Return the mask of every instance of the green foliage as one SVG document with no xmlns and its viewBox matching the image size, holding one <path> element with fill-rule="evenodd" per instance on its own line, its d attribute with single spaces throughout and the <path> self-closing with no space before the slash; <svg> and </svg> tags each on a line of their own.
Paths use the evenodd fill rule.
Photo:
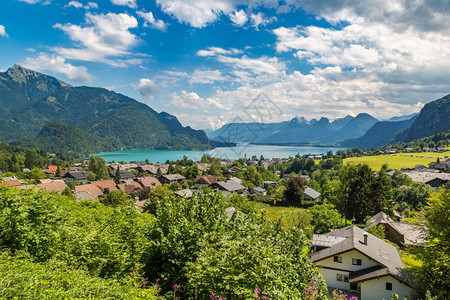
<svg viewBox="0 0 450 300">
<path fill-rule="evenodd" d="M 366 216 L 371 216 L 381 211 L 387 211 L 392 210 L 393 204 L 391 199 L 392 195 L 392 191 L 389 178 L 384 167 L 379 172 L 376 177 L 368 165 L 364 164 L 358 165 L 349 165 L 344 167 L 340 174 L 342 200 L 339 205 L 334 203 L 340 212 L 344 214 L 347 219 L 355 218 L 357 223 L 362 223 Z"/>
<path fill-rule="evenodd" d="M 344 217 L 335 209 L 334 205 L 327 203 L 325 203 L 320 205 L 316 205 L 308 209 L 308 212 L 312 215 L 311 223 L 314 227 L 314 232 L 320 234 L 328 232 L 332 229 L 340 228 L 345 226 L 346 224 Z"/>
<path fill-rule="evenodd" d="M 370 227 L 367 231 L 373 235 L 381 239 L 385 239 L 385 229 L 383 225 L 384 224 L 378 224 L 380 225 Z"/>
<path fill-rule="evenodd" d="M 154 286 L 147 289 L 142 289 L 137 281 L 123 281 L 116 279 L 106 279 L 92 276 L 83 269 L 78 269 L 57 260 L 50 260 L 44 263 L 37 263 L 33 261 L 25 256 L 14 256 L 7 252 L 4 252 L 0 254 L 0 289 L 2 292 L 2 298 L 7 299 L 39 299 L 43 300 L 60 299 L 137 299 L 146 299 L 148 300 L 157 299 L 157 290 Z"/>
<path fill-rule="evenodd" d="M 114 178 L 114 182 L 117 184 L 121 183 L 121 176 L 120 167 L 118 166 L 115 173 Z M 133 171 L 137 172 L 136 170 Z"/>
<path fill-rule="evenodd" d="M 211 175 L 218 176 L 222 176 L 222 172 L 221 163 L 220 159 L 214 159 L 210 166 L 209 170 L 209 174 Z"/>
<path fill-rule="evenodd" d="M 425 218 L 427 227 L 429 231 L 429 237 L 427 243 L 427 247 L 418 250 L 418 256 L 422 261 L 422 265 L 417 271 L 416 276 L 421 280 L 421 287 L 430 290 L 432 294 L 447 300 L 450 296 L 450 291 L 448 287 L 450 280 L 450 215 L 450 191 L 442 188 L 437 192 L 432 194 L 428 200 L 428 205 L 424 207 Z"/>
<path fill-rule="evenodd" d="M 286 187 L 284 191 L 284 195 L 283 204 L 287 205 L 288 206 L 300 206 L 303 204 L 304 198 L 304 193 L 305 185 L 303 179 L 299 176 L 294 176 L 287 182 Z"/>
<path fill-rule="evenodd" d="M 144 205 L 143 210 L 145 212 L 152 213 L 150 214 L 155 214 L 157 205 L 167 197 L 175 196 L 172 190 L 170 189 L 169 185 L 165 184 L 167 185 L 158 186 L 152 190 L 150 191 L 148 199 Z"/>
<path fill-rule="evenodd" d="M 280 225 L 265 222 L 264 218 L 252 212 L 230 220 L 225 215 L 226 200 L 220 193 L 208 194 L 201 193 L 189 199 L 180 200 L 172 196 L 165 197 L 163 201 L 159 201 L 156 206 L 157 223 L 152 236 L 153 243 L 149 246 L 145 261 L 146 265 L 145 270 L 150 282 L 159 282 L 163 292 L 173 296 L 172 285 L 176 283 L 182 287 L 177 294 L 180 298 L 193 299 L 195 292 L 195 284 L 198 283 L 197 291 L 199 299 L 206 299 L 211 292 L 229 299 L 248 299 L 253 297 L 255 287 L 259 286 L 262 290 L 261 294 L 274 298 L 300 297 L 304 287 L 314 278 L 321 279 L 317 268 L 310 262 L 304 236 L 300 230 L 285 231 Z M 327 295 L 322 280 L 319 287 L 321 295 Z"/>
<path fill-rule="evenodd" d="M 131 205 L 135 202 L 134 201 L 128 193 L 124 191 L 120 190 L 114 190 L 116 191 L 111 191 L 110 193 L 103 195 L 99 198 L 99 201 L 104 204 L 110 206 L 115 207 L 120 206 Z"/>
<path fill-rule="evenodd" d="M 397 203 L 406 203 L 414 209 L 420 208 L 422 206 L 426 204 L 427 199 L 434 190 L 428 185 L 423 183 L 416 182 L 412 182 L 410 186 L 404 185 L 400 186 L 394 190 L 394 198 Z"/>
<path fill-rule="evenodd" d="M 96 177 L 97 180 L 101 180 L 103 179 L 105 180 L 110 178 L 106 164 L 105 160 L 102 158 L 98 156 L 94 156 L 90 157 L 89 165 L 89 169 L 93 172 L 95 173 Z"/>
</svg>

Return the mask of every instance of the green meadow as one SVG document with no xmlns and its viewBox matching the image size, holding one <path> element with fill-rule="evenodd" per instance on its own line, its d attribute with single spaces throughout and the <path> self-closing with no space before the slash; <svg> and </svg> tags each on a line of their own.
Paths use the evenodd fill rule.
<svg viewBox="0 0 450 300">
<path fill-rule="evenodd" d="M 438 157 L 442 159 L 446 156 L 450 156 L 450 150 L 442 153 L 401 153 L 393 155 L 386 155 L 370 156 L 356 157 L 348 158 L 344 159 L 344 164 L 354 164 L 365 163 L 369 165 L 372 169 L 376 170 L 380 169 L 383 165 L 387 163 L 390 169 L 413 168 L 415 165 L 420 164 L 427 166 L 431 162 L 435 161 Z"/>
</svg>

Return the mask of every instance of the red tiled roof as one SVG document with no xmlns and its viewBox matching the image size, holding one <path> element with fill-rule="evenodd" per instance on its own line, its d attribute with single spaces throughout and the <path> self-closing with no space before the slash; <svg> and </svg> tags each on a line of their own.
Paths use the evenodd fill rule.
<svg viewBox="0 0 450 300">
<path fill-rule="evenodd" d="M 161 184 L 159 180 L 155 178 L 151 177 L 147 177 L 139 179 L 139 183 L 144 187 L 146 187 L 153 188 L 157 186 L 161 186 Z"/>
<path fill-rule="evenodd" d="M 102 189 L 103 191 L 107 189 L 110 191 L 113 191 L 118 189 L 114 180 L 103 180 L 99 181 L 94 181 L 90 183 L 93 184 Z"/>
<path fill-rule="evenodd" d="M 20 186 L 21 184 L 19 180 L 7 180 L 9 181 L 4 181 L 0 182 L 0 185 L 7 186 Z"/>
<path fill-rule="evenodd" d="M 86 192 L 88 193 L 96 199 L 98 199 L 99 196 L 103 195 L 103 193 L 96 185 L 92 184 L 85 184 L 87 185 L 83 185 L 75 186 L 75 193 L 82 192 Z"/>
</svg>

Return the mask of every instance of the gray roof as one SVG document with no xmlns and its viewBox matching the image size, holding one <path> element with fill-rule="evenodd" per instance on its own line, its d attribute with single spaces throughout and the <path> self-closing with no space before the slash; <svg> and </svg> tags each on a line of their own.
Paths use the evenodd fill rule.
<svg viewBox="0 0 450 300">
<path fill-rule="evenodd" d="M 185 177 L 179 174 L 169 174 L 167 175 L 163 175 L 162 177 L 170 181 L 181 180 L 187 179 Z"/>
<path fill-rule="evenodd" d="M 183 198 L 191 198 L 193 194 L 193 191 L 189 189 L 185 189 L 181 190 L 174 192 L 174 194 L 179 196 Z"/>
<path fill-rule="evenodd" d="M 63 176 L 64 178 L 71 177 L 76 179 L 77 180 L 82 180 L 86 179 L 89 173 L 89 171 L 69 171 Z"/>
<path fill-rule="evenodd" d="M 245 189 L 246 188 L 234 180 L 229 180 L 231 179 L 224 181 L 220 181 L 216 182 L 214 186 L 218 187 L 219 189 L 224 190 L 230 192 L 237 191 Z"/>
<path fill-rule="evenodd" d="M 329 236 L 325 235 L 313 234 L 312 245 L 312 246 L 325 247 L 330 247 L 345 240 L 345 238 L 343 237 Z"/>
<path fill-rule="evenodd" d="M 259 187 L 256 187 L 252 189 L 254 192 L 259 193 L 263 193 L 267 191 L 263 188 Z"/>
<path fill-rule="evenodd" d="M 361 229 L 354 225 L 352 225 L 347 227 L 335 230 L 324 235 L 345 238 L 341 242 L 334 244 L 330 247 L 313 253 L 311 257 L 314 262 L 318 262 L 326 258 L 343 253 L 348 251 L 355 250 L 365 255 L 371 259 L 379 263 L 382 267 L 387 268 L 388 274 L 394 276 L 399 280 L 406 283 L 403 264 L 396 248 L 362 229 Z M 371 271 L 364 275 L 367 277 L 374 276 Z M 367 234 L 367 244 L 364 244 L 364 234 Z"/>
<path fill-rule="evenodd" d="M 313 189 L 307 186 L 305 186 L 304 194 L 313 199 L 315 199 L 319 198 L 321 194 Z"/>
</svg>

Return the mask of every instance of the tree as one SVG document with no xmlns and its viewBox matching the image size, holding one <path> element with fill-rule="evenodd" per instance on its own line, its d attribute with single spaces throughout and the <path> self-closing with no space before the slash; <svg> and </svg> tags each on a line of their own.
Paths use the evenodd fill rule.
<svg viewBox="0 0 450 300">
<path fill-rule="evenodd" d="M 113 206 L 114 207 L 128 205 L 134 203 L 134 201 L 129 194 L 124 191 L 120 190 L 114 190 L 116 191 L 112 191 L 109 193 L 104 195 L 99 198 L 99 202 L 109 206 Z"/>
<path fill-rule="evenodd" d="M 314 232 L 320 234 L 328 232 L 332 229 L 335 229 L 343 227 L 346 225 L 345 219 L 335 208 L 331 203 L 325 203 L 321 205 L 316 205 L 308 209 L 309 212 L 312 216 L 311 223 L 314 227 Z"/>
<path fill-rule="evenodd" d="M 96 174 L 97 178 L 97 180 L 101 180 L 103 179 L 105 180 L 110 178 L 106 164 L 105 160 L 102 158 L 98 156 L 92 156 L 90 159 L 89 165 L 89 169 Z"/>
<path fill-rule="evenodd" d="M 429 231 L 429 237 L 427 241 L 427 247 L 421 247 L 419 250 L 419 256 L 422 261 L 422 265 L 419 269 L 416 274 L 419 278 L 421 282 L 421 286 L 430 291 L 441 299 L 450 299 L 450 290 L 448 285 L 450 281 L 450 194 L 450 190 L 442 188 L 437 192 L 433 193 L 428 200 L 428 205 L 424 207 L 425 223 Z"/>
<path fill-rule="evenodd" d="M 289 206 L 300 206 L 303 204 L 304 198 L 304 193 L 305 185 L 302 177 L 298 176 L 294 176 L 287 182 L 286 187 L 284 191 L 284 203 Z"/>
<path fill-rule="evenodd" d="M 87 180 L 90 182 L 95 181 L 97 178 L 96 174 L 94 172 L 90 171 L 87 176 Z"/>
<path fill-rule="evenodd" d="M 121 177 L 120 166 L 117 166 L 117 167 L 114 178 L 114 182 L 117 184 L 121 183 Z"/>
<path fill-rule="evenodd" d="M 186 168 L 185 177 L 188 179 L 195 180 L 196 177 L 200 175 L 201 175 L 200 171 L 197 165 L 191 165 L 193 166 L 189 166 Z"/>
<path fill-rule="evenodd" d="M 222 174 L 221 162 L 220 159 L 214 159 L 214 160 L 211 164 L 210 168 L 209 169 L 209 174 L 212 175 L 217 176 L 221 176 Z"/>
<path fill-rule="evenodd" d="M 394 198 L 396 203 L 407 203 L 411 208 L 416 209 L 426 204 L 427 199 L 433 191 L 433 188 L 426 184 L 417 182 L 413 182 L 410 186 L 404 185 L 400 186 L 394 190 Z"/>
<path fill-rule="evenodd" d="M 160 168 L 160 167 L 157 168 L 156 177 L 158 178 L 162 176 L 162 172 Z"/>
</svg>

